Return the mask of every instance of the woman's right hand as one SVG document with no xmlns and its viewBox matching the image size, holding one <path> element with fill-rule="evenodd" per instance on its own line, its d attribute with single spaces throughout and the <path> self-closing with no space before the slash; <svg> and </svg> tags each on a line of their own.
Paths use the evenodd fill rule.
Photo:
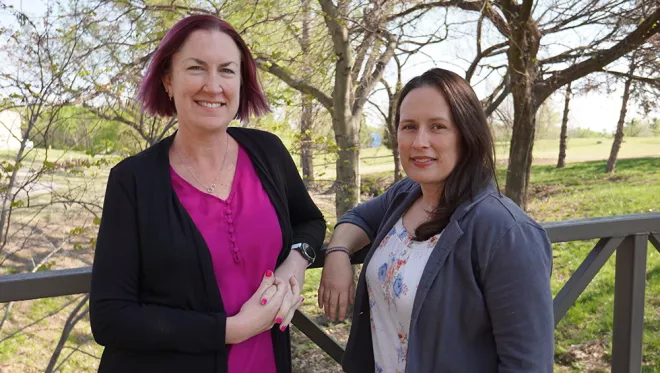
<svg viewBox="0 0 660 373">
<path fill-rule="evenodd" d="M 275 318 L 282 304 L 283 299 L 288 289 L 289 284 L 283 282 L 275 277 L 272 271 L 267 271 L 263 278 L 259 287 L 254 293 L 250 299 L 244 303 L 239 312 L 234 318 L 239 322 L 239 328 L 243 329 L 243 333 L 239 333 L 241 338 L 233 343 L 239 343 L 263 332 L 271 329 L 275 323 Z"/>
<path fill-rule="evenodd" d="M 355 295 L 355 287 L 353 279 L 353 269 L 350 261 L 350 257 L 341 251 L 337 251 L 328 254 L 325 259 L 318 294 L 318 303 L 320 308 L 325 309 L 325 313 L 330 321 L 335 321 L 337 313 L 339 314 L 339 320 L 343 321 L 345 317 L 348 304 L 353 304 Z"/>
</svg>

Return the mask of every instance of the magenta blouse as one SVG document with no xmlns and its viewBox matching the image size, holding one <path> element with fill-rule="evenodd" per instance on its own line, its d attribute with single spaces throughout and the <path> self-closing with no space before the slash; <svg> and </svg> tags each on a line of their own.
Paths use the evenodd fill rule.
<svg viewBox="0 0 660 373">
<path fill-rule="evenodd" d="M 259 286 L 266 270 L 274 270 L 277 258 L 282 246 L 282 235 L 276 212 L 266 192 L 263 188 L 249 157 L 243 148 L 239 146 L 235 175 L 229 196 L 224 200 L 199 190 L 185 180 L 170 167 L 171 178 L 174 190 L 183 206 L 189 214 L 203 237 L 210 251 L 215 275 L 227 317 L 236 315 L 242 306 L 253 294 Z M 228 373 L 276 373 L 276 369 L 273 345 L 270 331 L 266 331 L 239 344 L 228 346 Z"/>
</svg>

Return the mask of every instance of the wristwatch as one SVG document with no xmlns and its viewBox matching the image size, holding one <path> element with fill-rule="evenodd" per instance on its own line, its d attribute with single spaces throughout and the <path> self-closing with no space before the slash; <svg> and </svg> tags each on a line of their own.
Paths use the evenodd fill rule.
<svg viewBox="0 0 660 373">
<path fill-rule="evenodd" d="M 306 243 L 296 243 L 291 246 L 291 249 L 299 251 L 304 258 L 308 261 L 308 267 L 312 264 L 313 264 L 316 258 L 316 253 L 311 246 Z"/>
</svg>

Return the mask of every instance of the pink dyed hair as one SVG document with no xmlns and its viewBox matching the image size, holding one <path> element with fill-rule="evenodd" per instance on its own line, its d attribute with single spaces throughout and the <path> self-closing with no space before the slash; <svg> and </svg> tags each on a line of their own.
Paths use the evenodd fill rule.
<svg viewBox="0 0 660 373">
<path fill-rule="evenodd" d="M 142 80 L 138 97 L 142 101 L 144 109 L 152 115 L 171 116 L 177 113 L 174 104 L 169 98 L 162 83 L 163 77 L 169 69 L 172 57 L 181 47 L 192 32 L 199 30 L 220 31 L 233 39 L 237 46 L 241 55 L 241 76 L 240 99 L 238 110 L 235 118 L 243 121 L 248 119 L 251 114 L 258 116 L 268 113 L 270 109 L 263 91 L 259 83 L 256 64 L 245 42 L 232 26 L 215 16 L 211 15 L 194 15 L 185 18 L 176 23 L 167 33 L 153 54 L 146 74 Z"/>
</svg>

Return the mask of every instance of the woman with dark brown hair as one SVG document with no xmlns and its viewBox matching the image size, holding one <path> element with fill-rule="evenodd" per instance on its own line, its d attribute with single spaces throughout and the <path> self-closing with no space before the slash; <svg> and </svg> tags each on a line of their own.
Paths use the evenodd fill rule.
<svg viewBox="0 0 660 373">
<path fill-rule="evenodd" d="M 407 178 L 394 185 L 383 194 L 356 207 L 340 218 L 328 246 L 318 297 L 319 304 L 330 318 L 344 319 L 347 303 L 355 302 L 351 331 L 343 361 L 345 372 L 470 373 L 544 373 L 553 371 L 553 313 L 550 280 L 552 264 L 551 246 L 545 231 L 512 201 L 500 194 L 496 183 L 493 139 L 479 100 L 467 81 L 447 70 L 432 69 L 406 83 L 398 102 L 396 116 L 398 148 Z M 354 299 L 350 255 L 361 255 L 365 257 Z"/>
</svg>

